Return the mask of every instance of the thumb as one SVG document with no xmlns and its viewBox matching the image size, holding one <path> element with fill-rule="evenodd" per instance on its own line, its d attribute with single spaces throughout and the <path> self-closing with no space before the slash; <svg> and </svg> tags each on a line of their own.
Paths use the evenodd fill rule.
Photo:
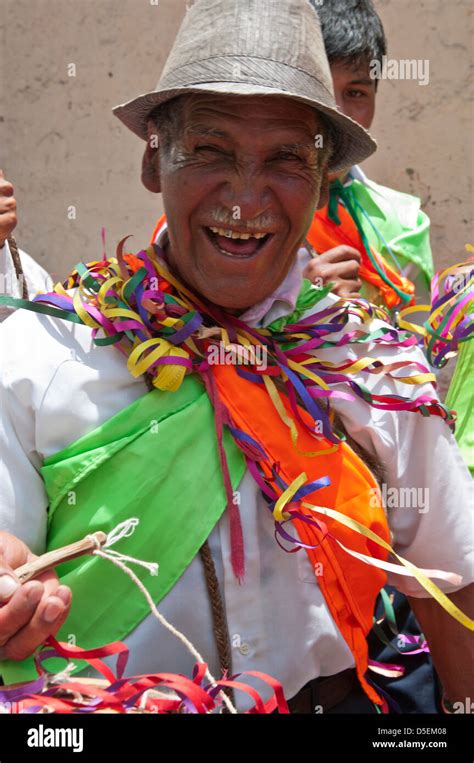
<svg viewBox="0 0 474 763">
<path fill-rule="evenodd" d="M 2 168 L 0 168 L 0 178 L 4 178 L 3 179 L 5 178 L 4 172 Z"/>
<path fill-rule="evenodd" d="M 2 604 L 6 603 L 21 586 L 21 585 L 13 575 L 11 575 L 9 571 L 3 571 L 2 569 L 0 576 L 0 603 Z"/>
<path fill-rule="evenodd" d="M 6 532 L 0 532 L 0 563 L 9 567 L 13 570 L 22 565 L 37 558 L 23 542 L 18 538 Z"/>
<path fill-rule="evenodd" d="M 15 592 L 20 587 L 20 583 L 14 574 L 13 570 L 2 556 L 0 556 L 0 606 L 6 602 Z"/>
</svg>

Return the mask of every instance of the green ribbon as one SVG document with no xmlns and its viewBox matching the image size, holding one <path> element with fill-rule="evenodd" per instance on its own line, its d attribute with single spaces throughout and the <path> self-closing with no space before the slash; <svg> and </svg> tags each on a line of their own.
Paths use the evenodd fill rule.
<svg viewBox="0 0 474 763">
<path fill-rule="evenodd" d="M 283 330 L 287 325 L 291 325 L 298 322 L 304 314 L 325 297 L 332 290 L 333 284 L 331 283 L 322 288 L 316 288 L 308 279 L 304 278 L 294 311 L 290 314 L 277 319 L 266 326 L 272 333 L 278 334 L 283 332 Z"/>
<path fill-rule="evenodd" d="M 474 366 L 474 339 L 461 343 L 454 374 L 452 378 L 446 399 L 446 406 L 450 409 L 454 409 L 457 413 L 455 436 L 465 461 L 472 475 L 474 476 L 474 394 L 472 384 L 472 370 Z"/>
<path fill-rule="evenodd" d="M 357 228 L 368 257 L 375 270 L 382 279 L 400 298 L 404 303 L 408 303 L 411 299 L 411 295 L 407 294 L 397 287 L 384 272 L 374 257 L 366 234 L 357 213 L 357 203 L 353 194 L 352 185 L 344 186 L 340 180 L 335 180 L 330 187 L 330 199 L 328 207 L 328 217 L 339 226 L 341 223 L 337 209 L 339 200 L 342 199 Z"/>
<path fill-rule="evenodd" d="M 136 558 L 159 563 L 158 577 L 152 576 L 138 567 L 134 569 L 158 604 L 180 578 L 224 512 L 226 500 L 215 433 L 213 408 L 199 378 L 193 375 L 186 377 L 178 391 L 172 393 L 155 390 L 143 396 L 99 427 L 44 461 L 41 472 L 49 500 L 47 551 L 76 541 L 98 530 L 108 533 L 119 523 L 131 517 L 139 518 L 140 524 L 132 535 L 114 549 Z M 73 637 L 76 644 L 87 649 L 123 639 L 150 613 L 148 603 L 132 581 L 112 564 L 97 556 L 86 556 L 61 565 L 56 569 L 62 583 L 71 587 L 73 594 L 71 611 L 57 638 L 67 642 Z M 5 661 L 0 663 L 0 672 L 6 684 L 35 679 L 37 674 L 31 657 L 23 662 Z M 224 431 L 224 442 L 233 489 L 237 488 L 246 470 L 244 458 L 229 433 Z M 53 660 L 50 670 L 59 670 L 65 663 Z M 77 661 L 76 672 L 87 666 L 83 661 Z"/>
</svg>

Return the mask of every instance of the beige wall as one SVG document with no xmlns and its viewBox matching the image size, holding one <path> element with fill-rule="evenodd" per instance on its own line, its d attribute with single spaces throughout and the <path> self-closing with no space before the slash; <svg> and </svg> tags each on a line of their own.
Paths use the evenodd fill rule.
<svg viewBox="0 0 474 763">
<path fill-rule="evenodd" d="M 159 198 L 143 189 L 138 175 L 144 144 L 111 115 L 111 107 L 154 87 L 186 5 L 186 0 L 160 0 L 156 6 L 148 0 L 0 0 L 1 92 L 0 111 L 0 165 L 15 186 L 19 207 L 19 223 L 16 233 L 19 244 L 57 276 L 81 258 L 92 259 L 101 254 L 100 228 L 106 226 L 109 255 L 120 238 L 133 232 L 133 248 L 146 245 L 157 214 L 161 211 Z M 380 152 L 365 164 L 373 177 L 384 183 L 419 194 L 433 222 L 433 245 L 437 266 L 462 259 L 464 242 L 474 242 L 471 208 L 472 146 L 472 104 L 469 100 L 473 7 L 468 0 L 376 0 L 389 38 L 389 56 L 395 58 L 428 58 L 430 62 L 430 83 L 424 87 L 409 81 L 382 81 L 373 133 L 379 140 Z M 77 220 L 68 220 L 67 207 L 76 206 Z M 76 65 L 77 77 L 67 76 L 70 62 Z"/>
<path fill-rule="evenodd" d="M 386 80 L 380 83 L 376 117 L 372 130 L 379 143 L 379 150 L 365 165 L 374 178 L 382 183 L 420 196 L 423 207 L 432 220 L 432 245 L 436 268 L 460 261 L 465 255 L 464 244 L 474 242 L 472 207 L 473 149 L 473 34 L 474 4 L 469 0 L 375 0 L 388 38 L 388 57 L 396 59 L 429 59 L 429 85 L 421 86 L 414 82 Z"/>
</svg>

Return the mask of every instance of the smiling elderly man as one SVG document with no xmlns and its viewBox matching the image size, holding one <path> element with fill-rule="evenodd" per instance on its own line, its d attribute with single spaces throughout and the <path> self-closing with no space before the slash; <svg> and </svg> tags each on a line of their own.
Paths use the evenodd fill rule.
<svg viewBox="0 0 474 763">
<path fill-rule="evenodd" d="M 157 149 L 151 148 L 156 127 L 153 120 L 148 120 L 149 144 L 144 160 L 144 180 L 148 189 L 162 192 L 168 219 L 168 233 L 172 244 L 174 268 L 193 289 L 211 301 L 229 309 L 244 309 L 265 299 L 283 282 L 293 264 L 295 255 L 311 223 L 313 210 L 327 191 L 327 180 L 324 176 L 328 153 L 328 131 L 324 120 L 310 105 L 272 96 L 252 97 L 184 95 L 153 117 L 160 124 L 163 118 L 180 127 L 162 138 L 160 166 L 156 160 Z M 231 165 L 235 174 L 235 182 L 229 183 L 227 179 Z M 316 148 L 318 135 L 326 149 Z M 218 235 L 221 229 L 233 235 Z"/>
<path fill-rule="evenodd" d="M 131 556 L 160 562 L 159 576 L 145 581 L 162 613 L 195 643 L 213 672 L 259 670 L 278 678 L 296 712 L 371 712 L 381 700 L 368 676 L 367 643 L 375 599 L 386 579 L 409 596 L 431 646 L 433 658 L 450 700 L 463 700 L 472 690 L 464 663 L 470 646 L 468 609 L 472 599 L 472 527 L 468 509 L 468 476 L 418 351 L 407 337 L 399 337 L 366 305 L 345 303 L 301 280 L 309 256 L 303 244 L 316 207 L 326 202 L 328 174 L 369 156 L 375 146 L 368 133 L 336 110 L 318 20 L 306 0 L 199 0 L 187 13 L 157 89 L 115 109 L 116 115 L 146 142 L 142 173 L 144 185 L 162 193 L 168 224 L 155 248 L 82 268 L 71 276 L 68 288 L 29 305 L 44 314 L 20 310 L 2 325 L 0 560 L 0 643 L 3 660 L 0 670 L 7 682 L 35 676 L 30 655 L 52 633 L 87 648 L 122 638 L 131 649 L 129 672 L 191 671 L 193 659 L 173 636 L 153 620 L 142 597 L 123 574 L 98 557 L 72 561 L 20 587 L 12 571 L 33 556 L 99 529 L 109 531 L 131 515 L 143 522 L 122 550 Z M 327 398 L 355 443 L 383 467 L 386 485 L 397 490 L 427 487 L 430 505 L 392 508 L 387 521 L 373 475 L 355 452 L 335 435 Z M 219 338 L 229 345 L 265 347 L 271 368 L 211 365 L 209 357 Z M 425 574 L 388 563 L 387 543 Z M 436 578 L 435 601 L 428 594 L 426 575 Z M 240 711 L 250 707 L 247 696 L 235 698 Z M 111 344 L 118 339 L 128 361 Z"/>
</svg>

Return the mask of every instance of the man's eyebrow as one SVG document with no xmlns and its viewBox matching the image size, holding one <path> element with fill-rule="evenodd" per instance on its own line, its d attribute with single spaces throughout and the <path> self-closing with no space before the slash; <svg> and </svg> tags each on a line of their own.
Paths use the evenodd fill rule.
<svg viewBox="0 0 474 763">
<path fill-rule="evenodd" d="M 369 85 L 373 84 L 376 80 L 369 78 L 364 78 L 362 79 L 356 79 L 352 80 L 347 84 L 354 85 Z"/>
<path fill-rule="evenodd" d="M 272 150 L 287 151 L 307 151 L 316 147 L 312 140 L 307 141 L 300 141 L 288 143 L 276 143 L 272 148 Z"/>
<path fill-rule="evenodd" d="M 198 124 L 190 126 L 186 130 L 187 134 L 198 135 L 223 139 L 232 140 L 232 137 L 225 131 L 202 124 Z M 271 146 L 269 150 L 275 150 L 296 151 L 300 150 L 307 151 L 314 147 L 313 142 L 310 140 L 306 141 L 299 141 L 288 143 L 279 143 L 275 140 L 275 145 Z"/>
</svg>

